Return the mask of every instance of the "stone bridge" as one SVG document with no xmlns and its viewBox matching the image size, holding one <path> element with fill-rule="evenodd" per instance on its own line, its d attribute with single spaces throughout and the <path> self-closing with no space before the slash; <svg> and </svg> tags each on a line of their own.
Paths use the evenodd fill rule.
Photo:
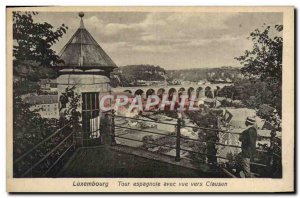
<svg viewBox="0 0 300 198">
<path fill-rule="evenodd" d="M 223 87 L 232 85 L 232 83 L 223 83 L 215 84 L 205 83 L 200 85 L 195 84 L 181 85 L 161 85 L 147 86 L 125 87 L 120 87 L 112 88 L 112 91 L 117 93 L 124 92 L 131 93 L 129 94 L 136 95 L 141 95 L 144 97 L 146 97 L 153 94 L 160 95 L 167 93 L 168 95 L 172 95 L 177 94 L 179 95 L 184 93 L 189 95 L 193 94 L 197 94 L 197 98 L 202 97 L 208 97 L 212 98 L 216 96 L 219 90 L 221 90 Z"/>
</svg>

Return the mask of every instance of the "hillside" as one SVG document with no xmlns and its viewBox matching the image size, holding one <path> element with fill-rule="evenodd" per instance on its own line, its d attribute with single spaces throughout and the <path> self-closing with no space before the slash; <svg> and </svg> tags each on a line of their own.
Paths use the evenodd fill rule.
<svg viewBox="0 0 300 198">
<path fill-rule="evenodd" d="M 166 70 L 160 66 L 148 65 L 129 65 L 123 66 L 115 69 L 111 76 L 112 85 L 113 87 L 120 86 L 131 86 L 140 85 L 142 81 L 163 81 L 167 80 L 170 83 L 177 81 L 188 81 L 197 82 L 202 80 L 206 80 L 212 82 L 234 82 L 238 79 L 243 78 L 240 72 L 240 68 L 234 67 L 207 68 L 184 69 L 180 70 Z"/>
<path fill-rule="evenodd" d="M 228 81 L 234 82 L 238 79 L 243 77 L 242 76 L 240 72 L 240 68 L 234 67 L 222 67 L 218 68 L 197 68 L 193 69 L 173 70 L 168 70 L 167 73 L 167 78 L 170 80 L 175 80 L 188 81 L 197 82 L 201 80 L 206 80 L 211 82 Z"/>
<path fill-rule="evenodd" d="M 132 86 L 137 85 L 139 81 L 164 81 L 165 79 L 165 73 L 166 73 L 165 69 L 161 68 L 160 66 L 148 65 L 126 65 L 128 66 L 123 66 L 118 68 L 113 71 L 111 78 L 112 82 L 112 86 Z"/>
</svg>

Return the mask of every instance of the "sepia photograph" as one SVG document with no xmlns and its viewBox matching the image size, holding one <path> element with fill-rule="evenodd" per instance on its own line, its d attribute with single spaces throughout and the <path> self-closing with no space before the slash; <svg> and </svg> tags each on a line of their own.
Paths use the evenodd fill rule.
<svg viewBox="0 0 300 198">
<path fill-rule="evenodd" d="M 159 7 L 15 7 L 9 7 L 7 11 L 7 135 L 7 187 L 9 192 L 37 192 L 41 191 L 56 192 L 210 192 L 290 192 L 294 190 L 294 20 L 294 7 Z"/>
</svg>

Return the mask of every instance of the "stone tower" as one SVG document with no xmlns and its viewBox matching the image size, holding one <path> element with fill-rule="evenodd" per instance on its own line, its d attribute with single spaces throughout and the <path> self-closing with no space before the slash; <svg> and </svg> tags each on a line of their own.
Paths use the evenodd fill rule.
<svg viewBox="0 0 300 198">
<path fill-rule="evenodd" d="M 80 21 L 80 26 L 68 42 L 63 48 L 59 54 L 60 57 L 65 63 L 55 66 L 60 76 L 57 79 L 58 92 L 60 111 L 60 115 L 64 114 L 64 109 L 68 107 L 68 104 L 63 104 L 65 103 L 63 99 L 65 95 L 66 89 L 75 86 L 75 92 L 80 96 L 80 100 L 78 110 L 81 112 L 82 128 L 84 132 L 90 132 L 92 129 L 91 120 L 98 117 L 100 112 L 99 107 L 99 99 L 102 95 L 110 93 L 110 80 L 109 78 L 110 74 L 117 66 L 90 34 L 85 27 L 83 21 L 84 13 L 79 13 Z"/>
</svg>

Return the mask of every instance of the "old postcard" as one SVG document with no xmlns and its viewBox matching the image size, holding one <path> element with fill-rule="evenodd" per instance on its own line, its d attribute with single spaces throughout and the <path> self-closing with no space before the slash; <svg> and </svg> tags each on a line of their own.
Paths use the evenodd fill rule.
<svg viewBox="0 0 300 198">
<path fill-rule="evenodd" d="M 294 7 L 8 7 L 7 13 L 7 192 L 188 192 L 294 192 Z"/>
</svg>

